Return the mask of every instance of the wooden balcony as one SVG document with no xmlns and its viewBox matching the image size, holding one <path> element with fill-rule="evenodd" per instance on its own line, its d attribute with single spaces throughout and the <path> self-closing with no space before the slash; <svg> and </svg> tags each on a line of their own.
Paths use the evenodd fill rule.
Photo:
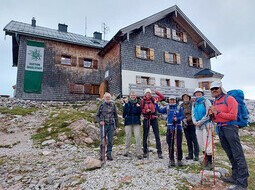
<svg viewBox="0 0 255 190">
<path fill-rule="evenodd" d="M 137 97 L 138 96 L 142 96 L 144 95 L 144 91 L 146 88 L 150 88 L 151 90 L 155 89 L 161 93 L 166 97 L 168 97 L 172 95 L 177 97 L 180 98 L 185 93 L 186 93 L 192 96 L 191 97 L 195 98 L 193 95 L 193 93 L 195 89 L 189 88 L 171 87 L 173 86 L 169 87 L 155 86 L 149 85 L 133 84 L 129 84 L 129 93 L 132 91 L 136 92 Z M 204 90 L 204 96 L 209 99 L 213 99 L 211 95 L 211 94 L 210 90 Z M 155 94 L 152 90 L 152 96 L 155 96 Z"/>
</svg>

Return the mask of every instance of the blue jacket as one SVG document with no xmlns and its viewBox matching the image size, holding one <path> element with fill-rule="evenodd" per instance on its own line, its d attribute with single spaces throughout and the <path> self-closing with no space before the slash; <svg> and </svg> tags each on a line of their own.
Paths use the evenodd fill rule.
<svg viewBox="0 0 255 190">
<path fill-rule="evenodd" d="M 194 116 L 196 120 L 196 121 L 200 121 L 207 113 L 205 102 L 206 101 L 203 95 L 201 98 L 196 98 L 194 104 Z"/>
<path fill-rule="evenodd" d="M 173 121 L 174 115 L 177 119 L 178 120 L 175 122 L 178 130 L 179 128 L 181 131 L 182 127 L 181 122 L 185 117 L 183 110 L 180 106 L 179 110 L 177 107 L 178 106 L 177 104 L 171 105 L 169 103 L 168 107 L 169 106 L 167 121 L 167 129 L 172 129 L 174 128 L 173 123 Z M 156 104 L 156 108 L 159 113 L 163 113 L 161 114 L 167 113 L 167 107 L 165 107 L 161 109 L 159 108 L 158 104 Z"/>
<path fill-rule="evenodd" d="M 125 103 L 123 111 L 123 116 L 125 119 L 125 125 L 124 123 L 125 127 L 127 125 L 141 124 L 140 118 L 141 112 L 141 106 L 138 106 L 137 108 L 136 104 L 133 104 L 130 102 L 126 103 Z"/>
</svg>

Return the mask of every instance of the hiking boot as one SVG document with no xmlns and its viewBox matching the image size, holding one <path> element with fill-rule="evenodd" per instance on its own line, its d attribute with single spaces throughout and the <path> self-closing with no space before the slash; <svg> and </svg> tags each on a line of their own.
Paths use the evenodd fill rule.
<svg viewBox="0 0 255 190">
<path fill-rule="evenodd" d="M 143 158 L 148 158 L 149 156 L 149 154 L 148 153 L 144 153 L 143 156 Z"/>
<path fill-rule="evenodd" d="M 111 155 L 107 155 L 107 160 L 112 161 L 113 159 Z"/>
<path fill-rule="evenodd" d="M 179 167 L 183 166 L 183 162 L 180 160 L 178 160 L 178 166 L 181 166 Z"/>
<path fill-rule="evenodd" d="M 175 165 L 175 161 L 174 160 L 170 160 L 169 163 L 169 167 L 174 167 Z"/>
<path fill-rule="evenodd" d="M 220 178 L 223 182 L 228 183 L 235 184 L 235 181 L 232 176 L 228 177 L 222 177 Z"/>
<path fill-rule="evenodd" d="M 194 156 L 196 157 L 192 160 L 196 161 L 199 161 L 199 157 L 197 156 Z"/>
<path fill-rule="evenodd" d="M 103 161 L 103 159 L 101 155 L 99 158 L 100 161 Z"/>
<path fill-rule="evenodd" d="M 162 153 L 158 153 L 158 157 L 159 159 L 163 159 Z"/>
<path fill-rule="evenodd" d="M 192 160 L 193 158 L 194 157 L 188 156 L 187 155 L 186 160 Z"/>
<path fill-rule="evenodd" d="M 207 162 L 205 166 L 205 169 L 208 170 L 212 170 L 213 169 L 213 165 L 211 161 L 209 160 L 207 160 Z"/>
<path fill-rule="evenodd" d="M 142 159 L 142 155 L 138 155 L 137 159 L 138 158 L 140 161 Z"/>
<path fill-rule="evenodd" d="M 126 152 L 127 153 L 123 154 L 123 156 L 128 157 L 130 155 Z"/>
<path fill-rule="evenodd" d="M 246 190 L 249 188 L 238 185 L 236 185 L 227 189 L 232 190 Z"/>
</svg>

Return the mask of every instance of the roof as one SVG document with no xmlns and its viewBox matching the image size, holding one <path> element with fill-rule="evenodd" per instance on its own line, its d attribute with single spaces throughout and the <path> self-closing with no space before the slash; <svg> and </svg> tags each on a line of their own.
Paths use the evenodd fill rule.
<svg viewBox="0 0 255 190">
<path fill-rule="evenodd" d="M 219 78 L 223 78 L 224 75 L 220 73 L 214 71 L 210 69 L 206 68 L 207 69 L 204 69 L 198 72 L 194 75 L 195 78 L 204 77 L 213 77 L 211 76 Z"/>
<path fill-rule="evenodd" d="M 153 15 L 146 18 L 128 26 L 123 28 L 119 30 L 116 34 L 106 45 L 107 46 L 112 42 L 119 37 L 122 37 L 129 33 L 129 34 L 142 27 L 145 27 L 154 23 L 166 17 L 170 14 L 175 12 L 176 21 L 183 24 L 183 23 L 188 26 L 190 27 L 185 29 L 188 30 L 188 33 L 199 36 L 199 41 L 198 45 L 201 49 L 210 53 L 210 57 L 214 57 L 220 55 L 221 55 L 221 53 L 205 36 L 189 19 L 180 9 L 177 5 L 175 5 L 171 7 Z"/>
<path fill-rule="evenodd" d="M 5 26 L 4 30 L 6 34 L 13 35 L 18 34 L 45 39 L 46 39 L 78 45 L 90 47 L 101 49 L 105 46 L 108 41 L 103 40 L 99 40 L 92 37 L 86 37 L 82 35 L 68 32 L 65 32 L 59 31 L 55 29 L 45 28 L 47 27 L 36 26 L 34 27 L 29 24 L 16 21 L 11 21 L 10 23 Z"/>
</svg>

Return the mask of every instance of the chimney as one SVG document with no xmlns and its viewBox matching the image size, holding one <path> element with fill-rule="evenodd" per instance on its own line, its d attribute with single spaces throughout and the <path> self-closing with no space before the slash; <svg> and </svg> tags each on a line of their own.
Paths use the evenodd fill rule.
<svg viewBox="0 0 255 190">
<path fill-rule="evenodd" d="M 31 26 L 36 27 L 36 21 L 34 16 L 32 19 L 32 21 Z"/>
<path fill-rule="evenodd" d="M 62 32 L 67 32 L 67 29 L 68 25 L 62 24 L 59 23 L 58 26 L 58 30 Z"/>
<path fill-rule="evenodd" d="M 100 40 L 102 40 L 102 33 L 98 32 L 94 32 L 93 35 L 94 38 Z"/>
</svg>

